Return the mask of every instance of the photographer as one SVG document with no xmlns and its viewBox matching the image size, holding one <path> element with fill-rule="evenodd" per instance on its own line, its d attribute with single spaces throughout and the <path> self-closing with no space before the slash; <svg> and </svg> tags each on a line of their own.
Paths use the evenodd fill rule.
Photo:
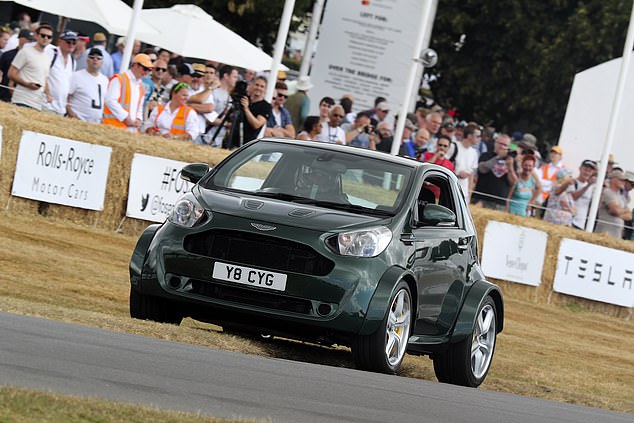
<svg viewBox="0 0 634 423">
<path fill-rule="evenodd" d="M 234 104 L 240 95 L 239 104 L 240 112 L 237 119 L 235 119 L 235 125 L 242 125 L 242 132 L 236 126 L 232 127 L 232 132 L 231 143 L 227 148 L 236 148 L 241 146 L 245 143 L 258 138 L 261 129 L 264 127 L 272 112 L 271 104 L 264 100 L 267 81 L 262 75 L 255 78 L 250 87 L 250 96 L 245 92 L 234 93 L 232 97 Z M 241 85 L 237 83 L 236 88 Z"/>
<path fill-rule="evenodd" d="M 517 182 L 518 178 L 515 169 L 515 159 L 513 154 L 509 150 L 511 140 L 509 136 L 505 134 L 501 134 L 494 140 L 494 147 L 493 151 L 482 154 L 479 161 L 478 168 L 478 178 L 475 190 L 472 196 L 473 202 L 482 206 L 503 211 L 506 209 L 506 201 L 510 188 Z"/>
<path fill-rule="evenodd" d="M 376 150 L 376 142 L 377 136 L 371 124 L 371 120 L 369 114 L 366 112 L 359 112 L 355 118 L 354 122 L 342 125 L 342 127 L 345 132 L 345 140 L 347 145 L 369 149 Z"/>
</svg>

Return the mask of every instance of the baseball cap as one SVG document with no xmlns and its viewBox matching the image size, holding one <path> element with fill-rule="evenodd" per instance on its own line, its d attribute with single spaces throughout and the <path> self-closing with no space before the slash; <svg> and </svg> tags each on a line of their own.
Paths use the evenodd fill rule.
<svg viewBox="0 0 634 423">
<path fill-rule="evenodd" d="M 134 56 L 133 63 L 137 63 L 146 68 L 153 68 L 154 66 L 150 58 L 147 54 L 141 53 Z"/>
<path fill-rule="evenodd" d="M 34 38 L 34 36 L 33 31 L 32 31 L 28 29 L 21 29 L 19 33 L 18 38 L 25 38 L 29 40 L 33 40 Z"/>
<path fill-rule="evenodd" d="M 76 41 L 78 37 L 78 32 L 70 30 L 66 30 L 61 33 L 59 37 L 61 40 L 68 41 Z"/>
<path fill-rule="evenodd" d="M 625 171 L 625 174 L 626 180 L 630 182 L 630 183 L 634 183 L 634 172 L 629 171 Z"/>
<path fill-rule="evenodd" d="M 107 41 L 107 39 L 104 33 L 100 32 L 98 32 L 94 34 L 93 39 L 94 42 L 102 42 Z"/>
<path fill-rule="evenodd" d="M 387 102 L 380 102 L 376 107 L 377 110 L 384 111 L 389 111 L 389 106 Z"/>
<path fill-rule="evenodd" d="M 188 75 L 192 76 L 194 74 L 194 70 L 191 64 L 187 63 L 181 63 L 178 67 L 177 71 L 179 75 Z"/>
<path fill-rule="evenodd" d="M 451 131 L 455 129 L 455 128 L 454 124 L 451 122 L 447 122 L 442 125 L 442 128 Z"/>
<path fill-rule="evenodd" d="M 416 130 L 416 126 L 415 125 L 410 119 L 406 119 L 405 124 L 405 128 L 412 130 Z"/>
<path fill-rule="evenodd" d="M 103 55 L 102 51 L 98 48 L 92 47 L 88 52 L 88 56 L 92 56 L 92 55 L 96 56 L 103 57 Z"/>
<path fill-rule="evenodd" d="M 196 63 L 192 65 L 192 67 L 193 71 L 192 76 L 201 77 L 205 75 L 206 70 L 206 66 L 200 63 Z"/>
<path fill-rule="evenodd" d="M 552 147 L 551 147 L 550 151 L 553 151 L 561 155 L 563 155 L 563 148 L 557 145 Z"/>
<path fill-rule="evenodd" d="M 623 180 L 626 180 L 627 178 L 625 174 L 622 170 L 618 169 L 615 169 L 610 173 L 609 177 L 612 178 Z"/>
<path fill-rule="evenodd" d="M 590 167 L 594 168 L 595 170 L 597 167 L 597 163 L 594 161 L 589 159 L 585 159 L 581 164 L 581 166 Z"/>
<path fill-rule="evenodd" d="M 126 41 L 126 38 L 123 36 L 122 36 L 118 38 L 115 45 L 117 46 L 121 45 L 125 45 Z"/>
</svg>

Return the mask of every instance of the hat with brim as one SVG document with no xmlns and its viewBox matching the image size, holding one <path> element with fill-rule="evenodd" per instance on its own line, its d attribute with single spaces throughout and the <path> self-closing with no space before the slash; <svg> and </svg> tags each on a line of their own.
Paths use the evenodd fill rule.
<svg viewBox="0 0 634 423">
<path fill-rule="evenodd" d="M 310 81 L 310 80 L 308 76 L 302 76 L 298 78 L 296 85 L 296 89 L 302 91 L 306 91 L 310 90 L 314 86 Z"/>
<path fill-rule="evenodd" d="M 154 66 L 150 58 L 147 54 L 141 53 L 134 56 L 133 63 L 135 63 L 140 65 L 146 68 L 153 68 Z"/>
<path fill-rule="evenodd" d="M 94 42 L 103 42 L 107 41 L 107 39 L 104 33 L 98 32 L 94 34 L 93 39 Z"/>
<path fill-rule="evenodd" d="M 200 63 L 196 63 L 192 65 L 192 67 L 193 71 L 192 76 L 197 77 L 201 77 L 205 75 L 206 70 L 206 66 Z"/>
<path fill-rule="evenodd" d="M 614 169 L 610 174 L 609 177 L 612 179 L 626 180 L 627 178 L 625 174 L 622 170 L 618 169 Z"/>
<path fill-rule="evenodd" d="M 634 172 L 630 171 L 625 171 L 625 177 L 627 181 L 634 184 Z"/>
<path fill-rule="evenodd" d="M 68 41 L 77 41 L 79 35 L 78 32 L 73 31 L 69 30 L 66 30 L 61 33 L 59 37 L 61 40 Z"/>
<path fill-rule="evenodd" d="M 586 167 L 590 167 L 594 169 L 597 169 L 597 163 L 594 161 L 589 159 L 585 159 L 581 164 L 581 166 Z"/>
<path fill-rule="evenodd" d="M 557 145 L 552 147 L 551 147 L 550 151 L 553 152 L 557 153 L 561 155 L 563 155 L 563 148 Z"/>
</svg>

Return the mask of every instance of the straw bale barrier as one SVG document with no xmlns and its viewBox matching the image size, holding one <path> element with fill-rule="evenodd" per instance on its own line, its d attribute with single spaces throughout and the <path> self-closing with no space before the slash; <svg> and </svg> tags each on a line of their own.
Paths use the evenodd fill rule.
<svg viewBox="0 0 634 423">
<path fill-rule="evenodd" d="M 118 230 L 126 234 L 137 235 L 151 222 L 134 219 L 125 219 L 126 206 L 130 169 L 134 152 L 188 162 L 204 162 L 213 166 L 227 156 L 228 151 L 180 141 L 170 141 L 155 137 L 134 135 L 114 128 L 73 120 L 14 106 L 0 102 L 0 123 L 3 127 L 0 167 L 0 204 L 11 212 L 48 218 L 90 226 L 109 231 Z M 111 147 L 112 153 L 103 211 L 87 210 L 54 204 L 43 205 L 38 201 L 10 196 L 19 145 L 23 129 L 35 132 Z M 533 218 L 524 218 L 496 211 L 474 207 L 472 213 L 477 228 L 481 251 L 487 221 L 492 220 L 536 229 L 549 233 L 540 287 L 536 287 L 495 279 L 506 295 L 539 303 L 551 303 L 576 306 L 588 310 L 625 318 L 631 317 L 632 309 L 583 299 L 553 292 L 553 281 L 556 269 L 558 249 L 562 238 L 574 239 L 634 253 L 634 242 L 611 239 L 606 235 L 588 233 Z"/>
</svg>

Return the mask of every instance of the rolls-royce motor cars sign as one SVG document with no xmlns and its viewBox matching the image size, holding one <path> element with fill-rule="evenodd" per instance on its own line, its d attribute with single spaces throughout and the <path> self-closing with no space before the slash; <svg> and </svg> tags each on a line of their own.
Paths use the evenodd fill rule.
<svg viewBox="0 0 634 423">
<path fill-rule="evenodd" d="M 11 195 L 52 203 L 93 210 L 103 210 L 105 193 L 112 149 L 109 147 L 72 140 L 28 131 L 24 131 L 20 142 Z"/>
</svg>

